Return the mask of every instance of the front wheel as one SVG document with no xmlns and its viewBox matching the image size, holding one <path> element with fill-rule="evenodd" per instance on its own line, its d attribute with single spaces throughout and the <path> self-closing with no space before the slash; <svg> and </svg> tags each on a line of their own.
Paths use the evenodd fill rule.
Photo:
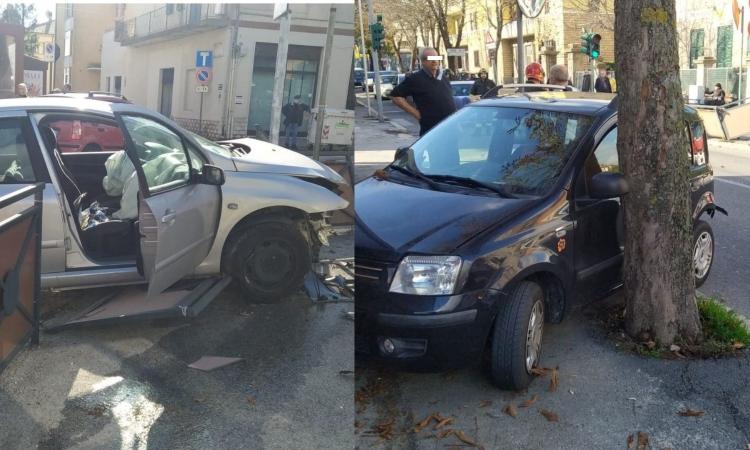
<svg viewBox="0 0 750 450">
<path fill-rule="evenodd" d="M 520 283 L 508 299 L 501 304 L 492 332 L 491 359 L 491 378 L 494 384 L 503 389 L 519 390 L 527 388 L 533 378 L 532 369 L 538 365 L 540 360 L 544 319 L 544 293 L 541 287 L 535 282 L 525 281 Z"/>
<path fill-rule="evenodd" d="M 257 224 L 246 229 L 230 243 L 232 255 L 225 270 L 231 274 L 238 281 L 248 300 L 255 303 L 269 303 L 287 296 L 299 290 L 303 284 L 304 278 L 311 267 L 311 249 L 301 224 L 292 222 L 276 221 Z"/>
<path fill-rule="evenodd" d="M 705 283 L 713 263 L 714 245 L 714 238 L 712 230 L 709 224 L 699 219 L 694 226 L 694 252 L 693 256 L 695 283 L 696 289 Z"/>
</svg>

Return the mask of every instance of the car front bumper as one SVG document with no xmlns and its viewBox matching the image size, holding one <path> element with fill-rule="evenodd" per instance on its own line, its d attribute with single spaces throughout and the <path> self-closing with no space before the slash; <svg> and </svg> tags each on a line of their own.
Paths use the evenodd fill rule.
<svg viewBox="0 0 750 450">
<path fill-rule="evenodd" d="M 414 296 L 390 293 L 358 284 L 355 308 L 355 349 L 359 353 L 412 369 L 437 369 L 461 367 L 480 361 L 494 317 L 493 306 L 501 294 L 487 291 L 479 291 L 450 296 Z"/>
</svg>

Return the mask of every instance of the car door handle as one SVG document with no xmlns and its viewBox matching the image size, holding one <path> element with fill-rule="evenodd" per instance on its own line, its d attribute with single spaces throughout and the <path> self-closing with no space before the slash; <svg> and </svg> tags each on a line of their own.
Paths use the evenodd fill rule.
<svg viewBox="0 0 750 450">
<path fill-rule="evenodd" d="M 170 223 L 174 221 L 176 217 L 176 212 L 175 214 L 174 210 L 169 209 L 167 210 L 166 210 L 164 215 L 161 219 L 162 223 Z"/>
</svg>

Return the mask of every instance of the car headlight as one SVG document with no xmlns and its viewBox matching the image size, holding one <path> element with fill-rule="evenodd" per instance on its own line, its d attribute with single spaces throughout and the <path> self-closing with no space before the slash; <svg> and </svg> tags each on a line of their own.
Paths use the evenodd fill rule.
<svg viewBox="0 0 750 450">
<path fill-rule="evenodd" d="M 454 293 L 462 262 L 461 258 L 457 256 L 414 256 L 406 256 L 399 265 L 390 287 L 390 292 L 420 295 L 449 295 Z"/>
</svg>

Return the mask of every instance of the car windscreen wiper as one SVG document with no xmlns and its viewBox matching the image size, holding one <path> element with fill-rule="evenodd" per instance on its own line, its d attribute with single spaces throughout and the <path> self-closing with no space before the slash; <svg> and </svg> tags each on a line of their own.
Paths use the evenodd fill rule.
<svg viewBox="0 0 750 450">
<path fill-rule="evenodd" d="M 471 178 L 465 177 L 460 177 L 452 175 L 427 175 L 430 179 L 442 182 L 449 182 L 465 186 L 486 189 L 508 198 L 516 198 L 515 196 L 509 193 L 504 189 L 498 186 Z"/>
<path fill-rule="evenodd" d="M 420 173 L 411 170 L 405 167 L 400 166 L 392 164 L 387 167 L 389 168 L 398 171 L 411 177 L 416 178 L 424 182 L 432 189 L 437 191 L 441 191 L 439 184 L 426 176 Z"/>
</svg>

